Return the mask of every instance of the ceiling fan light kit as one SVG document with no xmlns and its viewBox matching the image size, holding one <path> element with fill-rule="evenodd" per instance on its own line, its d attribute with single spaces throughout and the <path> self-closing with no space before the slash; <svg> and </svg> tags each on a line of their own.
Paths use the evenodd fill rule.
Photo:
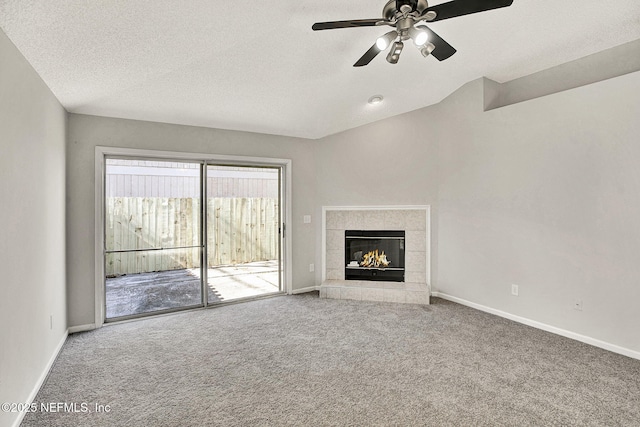
<svg viewBox="0 0 640 427">
<path fill-rule="evenodd" d="M 514 0 L 454 0 L 429 7 L 427 0 L 390 0 L 384 6 L 381 19 L 363 19 L 357 20 L 321 22 L 313 24 L 312 29 L 316 31 L 330 29 L 388 25 L 396 28 L 377 39 L 373 46 L 355 63 L 353 67 L 359 67 L 367 65 L 381 52 L 392 46 L 386 58 L 389 63 L 396 64 L 404 46 L 404 41 L 411 39 L 424 57 L 433 56 L 441 62 L 455 54 L 456 49 L 425 25 L 416 25 L 422 22 L 433 22 L 456 17 L 510 6 Z"/>
<path fill-rule="evenodd" d="M 395 41 L 389 53 L 386 58 L 389 63 L 396 64 L 403 49 L 404 45 L 402 41 Z"/>
<path fill-rule="evenodd" d="M 411 26 L 408 31 L 409 35 L 414 42 L 417 47 L 421 47 L 425 45 L 429 40 L 429 35 L 426 31 L 419 29 L 415 26 Z"/>
<path fill-rule="evenodd" d="M 394 40 L 398 37 L 398 33 L 395 31 L 390 31 L 376 40 L 376 47 L 381 51 L 385 50 L 391 43 Z"/>
<path fill-rule="evenodd" d="M 433 51 L 435 48 L 435 46 L 431 43 L 427 43 L 421 50 L 421 54 L 425 57 L 429 56 Z"/>
</svg>

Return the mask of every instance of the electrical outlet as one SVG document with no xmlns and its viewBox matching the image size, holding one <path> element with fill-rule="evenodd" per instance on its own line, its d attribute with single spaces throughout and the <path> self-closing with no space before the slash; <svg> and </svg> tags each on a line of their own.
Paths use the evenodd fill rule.
<svg viewBox="0 0 640 427">
<path fill-rule="evenodd" d="M 310 272 L 314 272 L 315 271 L 315 267 L 314 264 L 309 264 L 309 270 Z"/>
<path fill-rule="evenodd" d="M 583 310 L 583 301 L 578 299 L 576 300 L 574 300 L 573 308 L 576 310 L 581 311 Z"/>
<path fill-rule="evenodd" d="M 303 218 L 303 223 L 308 224 L 312 223 L 311 222 L 311 215 L 304 215 Z"/>
<path fill-rule="evenodd" d="M 515 296 L 518 296 L 519 294 L 519 289 L 518 285 L 514 284 L 512 284 L 511 287 L 511 294 Z"/>
</svg>

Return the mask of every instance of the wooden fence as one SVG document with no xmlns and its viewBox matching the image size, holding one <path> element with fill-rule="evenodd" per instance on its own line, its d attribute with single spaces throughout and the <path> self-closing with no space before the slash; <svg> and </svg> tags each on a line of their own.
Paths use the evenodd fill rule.
<svg viewBox="0 0 640 427">
<path fill-rule="evenodd" d="M 106 199 L 105 240 L 107 251 L 145 250 L 132 252 L 107 253 L 105 267 L 107 277 L 126 274 L 200 267 L 200 249 L 183 247 L 199 246 L 200 236 L 200 198 L 172 198 L 110 197 Z M 251 262 L 278 259 L 278 208 L 276 198 L 207 198 L 207 211 L 208 266 L 232 265 Z M 185 249 L 157 249 L 180 247 Z"/>
</svg>

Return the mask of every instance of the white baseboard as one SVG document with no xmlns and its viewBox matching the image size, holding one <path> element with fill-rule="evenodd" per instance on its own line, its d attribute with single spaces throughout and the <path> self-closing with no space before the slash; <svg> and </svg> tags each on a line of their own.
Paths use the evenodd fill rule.
<svg viewBox="0 0 640 427">
<path fill-rule="evenodd" d="M 70 327 L 68 329 L 68 334 L 71 334 L 81 332 L 90 331 L 96 329 L 96 325 L 94 324 L 84 324 L 86 325 L 81 325 Z"/>
<path fill-rule="evenodd" d="M 440 292 L 432 292 L 431 296 L 440 298 L 473 308 L 485 312 L 492 314 L 523 324 L 552 333 L 572 339 L 625 356 L 640 360 L 640 352 L 625 348 L 590 337 L 559 328 L 546 324 L 499 310 L 472 302 Z"/>
<path fill-rule="evenodd" d="M 297 289 L 293 289 L 291 292 L 292 295 L 297 294 L 306 293 L 308 292 L 319 291 L 319 286 L 311 286 L 309 287 L 301 288 Z"/>
<path fill-rule="evenodd" d="M 27 399 L 26 403 L 31 404 L 33 402 L 45 381 L 52 367 L 68 336 L 68 331 L 66 331 L 58 344 L 44 369 L 33 388 Z M 27 412 L 26 411 L 22 411 L 18 413 L 18 417 L 14 420 L 13 427 L 19 427 L 25 416 Z"/>
</svg>

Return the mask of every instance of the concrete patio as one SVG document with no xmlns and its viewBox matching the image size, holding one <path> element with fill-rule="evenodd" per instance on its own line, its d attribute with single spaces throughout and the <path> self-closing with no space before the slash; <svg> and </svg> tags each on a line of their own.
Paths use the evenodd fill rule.
<svg viewBox="0 0 640 427">
<path fill-rule="evenodd" d="M 184 307 L 196 307 L 202 305 L 200 287 L 200 269 L 182 269 L 178 270 L 123 275 L 118 277 L 106 279 L 106 315 L 107 319 Z M 237 299 L 279 292 L 279 277 L 278 260 L 209 268 L 207 273 L 208 277 L 207 293 L 209 305 Z"/>
</svg>

